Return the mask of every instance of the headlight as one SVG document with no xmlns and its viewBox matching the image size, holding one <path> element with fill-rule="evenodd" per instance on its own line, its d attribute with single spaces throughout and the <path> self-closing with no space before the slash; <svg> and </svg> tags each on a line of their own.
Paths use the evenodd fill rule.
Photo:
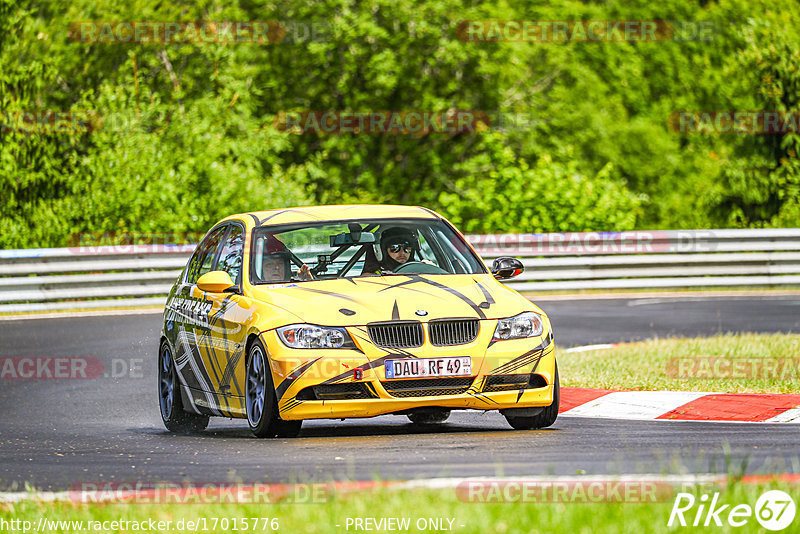
<svg viewBox="0 0 800 534">
<path fill-rule="evenodd" d="M 291 348 L 308 349 L 319 349 L 356 348 L 351 338 L 345 329 L 340 327 L 324 327 L 307 324 L 297 324 L 277 328 L 278 336 L 284 344 Z"/>
<path fill-rule="evenodd" d="M 522 338 L 533 337 L 541 335 L 543 331 L 543 322 L 542 318 L 539 314 L 532 312 L 524 312 L 516 316 L 499 320 L 492 339 L 499 340 L 518 339 Z"/>
</svg>

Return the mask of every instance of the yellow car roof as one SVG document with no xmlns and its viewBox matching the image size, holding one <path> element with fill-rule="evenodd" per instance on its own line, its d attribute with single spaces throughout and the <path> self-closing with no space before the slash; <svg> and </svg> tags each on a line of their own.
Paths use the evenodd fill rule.
<svg viewBox="0 0 800 534">
<path fill-rule="evenodd" d="M 245 213 L 229 216 L 224 219 L 239 219 L 252 221 L 255 226 L 333 220 L 386 218 L 416 218 L 435 219 L 440 218 L 436 213 L 426 208 L 415 206 L 389 205 L 326 205 L 324 206 L 306 206 Z"/>
</svg>

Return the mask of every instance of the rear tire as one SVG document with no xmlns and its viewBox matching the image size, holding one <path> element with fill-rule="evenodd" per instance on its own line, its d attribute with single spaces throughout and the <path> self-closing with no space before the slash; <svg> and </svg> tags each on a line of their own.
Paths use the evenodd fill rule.
<svg viewBox="0 0 800 534">
<path fill-rule="evenodd" d="M 507 421 L 511 427 L 517 430 L 530 430 L 544 428 L 548 427 L 554 424 L 557 418 L 558 414 L 560 399 L 560 387 L 558 370 L 556 365 L 554 377 L 554 385 L 553 400 L 552 404 L 544 408 L 538 415 L 529 417 L 517 417 L 509 415 L 505 415 Z"/>
<path fill-rule="evenodd" d="M 165 339 L 161 345 L 159 352 L 159 391 L 160 409 L 163 423 L 168 430 L 172 432 L 185 434 L 203 431 L 209 423 L 209 416 L 191 413 L 184 410 L 175 364 L 170 346 Z"/>
<path fill-rule="evenodd" d="M 276 437 L 297 437 L 302 425 L 302 420 L 284 420 L 279 417 L 277 407 L 278 403 L 265 348 L 259 340 L 255 340 L 250 347 L 246 371 L 246 381 L 245 402 L 248 422 L 251 432 L 258 438 Z"/>
<path fill-rule="evenodd" d="M 423 411 L 412 413 L 407 416 L 412 423 L 422 425 L 427 425 L 443 423 L 449 418 L 451 411 L 449 410 L 437 410 L 435 411 Z"/>
</svg>

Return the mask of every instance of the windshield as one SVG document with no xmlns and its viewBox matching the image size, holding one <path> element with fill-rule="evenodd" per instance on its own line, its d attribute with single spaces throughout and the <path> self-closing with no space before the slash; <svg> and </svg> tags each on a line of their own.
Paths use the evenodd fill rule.
<svg viewBox="0 0 800 534">
<path fill-rule="evenodd" d="M 256 228 L 253 232 L 251 259 L 251 280 L 254 284 L 304 281 L 365 276 L 423 274 L 483 274 L 487 271 L 481 259 L 475 255 L 462 238 L 446 222 L 436 219 L 374 219 L 376 220 L 309 223 Z"/>
</svg>

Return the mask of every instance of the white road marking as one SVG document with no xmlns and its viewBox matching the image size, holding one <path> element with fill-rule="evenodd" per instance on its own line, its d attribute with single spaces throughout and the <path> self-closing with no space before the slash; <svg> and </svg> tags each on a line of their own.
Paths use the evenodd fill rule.
<svg viewBox="0 0 800 534">
<path fill-rule="evenodd" d="M 800 407 L 795 407 L 763 422 L 770 423 L 795 423 L 800 424 Z"/>
<path fill-rule="evenodd" d="M 565 353 L 576 353 L 592 351 L 598 350 L 602 350 L 611 349 L 619 344 L 592 344 L 594 345 L 589 345 L 573 347 L 564 350 Z"/>
<path fill-rule="evenodd" d="M 489 477 L 416 479 L 403 481 L 348 481 L 334 482 L 337 492 L 349 492 L 367 490 L 384 487 L 391 490 L 404 490 L 424 488 L 431 489 L 445 489 L 456 488 L 465 483 L 497 483 L 508 482 L 522 484 L 584 483 L 601 482 L 649 482 L 664 483 L 676 486 L 687 486 L 714 484 L 725 484 L 726 476 L 708 473 L 695 474 L 673 475 L 653 474 L 602 475 L 530 476 L 513 476 Z M 0 492 L 0 503 L 19 503 L 25 501 L 51 502 L 58 501 L 71 501 L 82 502 L 83 496 L 81 491 L 40 492 L 34 490 L 25 492 Z M 112 489 L 89 495 L 86 502 L 123 501 L 136 498 L 136 490 L 119 491 Z M 159 483 L 146 483 L 144 491 L 153 490 Z M 241 490 L 253 486 L 241 485 Z M 320 484 L 327 487 L 329 483 Z M 347 488 L 352 484 L 355 488 Z"/>
<path fill-rule="evenodd" d="M 564 412 L 562 415 L 587 417 L 640 420 L 651 420 L 687 403 L 710 393 L 704 392 L 650 391 L 626 391 L 624 392 L 613 392 Z"/>
</svg>

